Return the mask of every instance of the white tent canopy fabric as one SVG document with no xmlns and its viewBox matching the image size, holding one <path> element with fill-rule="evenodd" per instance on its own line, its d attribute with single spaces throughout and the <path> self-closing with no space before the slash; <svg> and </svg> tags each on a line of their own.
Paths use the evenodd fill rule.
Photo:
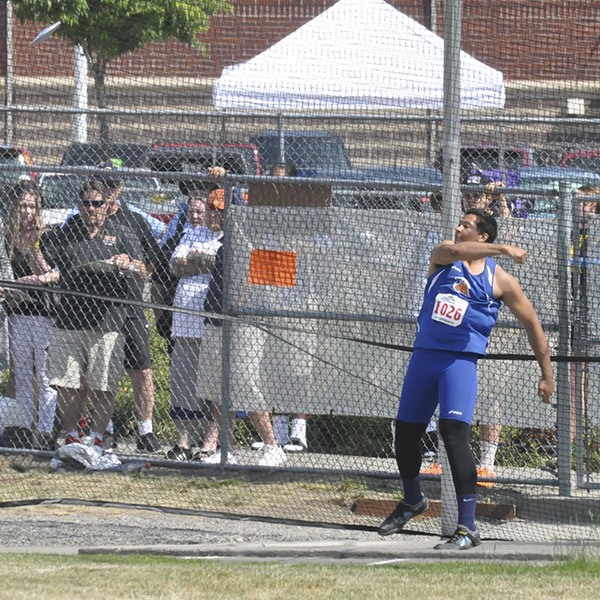
<svg viewBox="0 0 600 600">
<path fill-rule="evenodd" d="M 437 35 L 382 0 L 340 0 L 336 4 L 259 55 L 246 62 L 225 68 L 213 88 L 213 105 L 220 110 L 267 110 L 285 112 L 312 110 L 325 111 L 370 111 L 386 109 L 440 109 L 443 104 L 443 88 L 444 40 Z M 487 66 L 461 50 L 461 109 L 497 109 L 504 107 L 505 93 L 502 73 Z"/>
</svg>

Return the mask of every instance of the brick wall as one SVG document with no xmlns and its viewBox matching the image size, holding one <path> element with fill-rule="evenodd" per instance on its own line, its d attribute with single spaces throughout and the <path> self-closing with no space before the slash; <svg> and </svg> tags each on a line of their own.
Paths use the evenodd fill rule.
<svg viewBox="0 0 600 600">
<path fill-rule="evenodd" d="M 600 3 L 595 0 L 463 0 L 463 48 L 480 60 L 504 72 L 506 79 L 544 79 L 595 80 L 600 78 Z M 334 4 L 335 0 L 233 0 L 234 14 L 213 18 L 211 31 L 202 37 L 211 50 L 209 56 L 178 43 L 158 43 L 113 61 L 110 68 L 111 75 L 136 77 L 177 76 L 184 77 L 217 76 L 224 66 L 247 60 L 275 43 L 321 12 Z M 71 49 L 59 40 L 50 40 L 38 49 L 29 49 L 28 44 L 42 25 L 15 22 L 15 72 L 17 76 L 69 76 L 72 72 Z M 388 0 L 393 5 L 425 25 L 428 19 L 429 0 Z M 5 5 L 0 2 L 0 36 L 5 39 Z M 443 31 L 443 1 L 438 4 L 438 32 Z M 3 43 L 0 52 L 0 72 L 4 73 L 6 66 L 5 48 Z"/>
</svg>

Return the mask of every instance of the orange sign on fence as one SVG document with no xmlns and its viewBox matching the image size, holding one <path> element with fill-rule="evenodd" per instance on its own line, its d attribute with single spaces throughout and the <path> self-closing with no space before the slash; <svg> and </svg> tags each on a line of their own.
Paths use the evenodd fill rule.
<svg viewBox="0 0 600 600">
<path fill-rule="evenodd" d="M 259 249 L 253 249 L 250 256 L 249 283 L 255 285 L 263 285 L 283 287 L 295 287 L 296 283 L 297 253 L 292 251 L 279 251 Z"/>
</svg>

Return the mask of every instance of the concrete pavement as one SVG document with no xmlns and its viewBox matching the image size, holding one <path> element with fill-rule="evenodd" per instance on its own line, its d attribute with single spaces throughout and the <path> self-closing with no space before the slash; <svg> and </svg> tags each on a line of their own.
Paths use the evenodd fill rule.
<svg viewBox="0 0 600 600">
<path fill-rule="evenodd" d="M 302 562 L 308 561 L 329 562 L 362 562 L 383 564 L 387 562 L 406 561 L 457 560 L 536 561 L 553 561 L 567 558 L 600 557 L 600 542 L 561 542 L 549 543 L 533 542 L 483 541 L 482 546 L 465 551 L 434 550 L 433 546 L 439 542 L 439 538 L 433 536 L 429 538 L 363 541 L 341 540 L 330 540 L 318 542 L 249 543 L 229 544 L 209 543 L 201 544 L 80 548 L 79 554 L 150 554 L 166 556 L 238 560 L 243 559 Z"/>
</svg>

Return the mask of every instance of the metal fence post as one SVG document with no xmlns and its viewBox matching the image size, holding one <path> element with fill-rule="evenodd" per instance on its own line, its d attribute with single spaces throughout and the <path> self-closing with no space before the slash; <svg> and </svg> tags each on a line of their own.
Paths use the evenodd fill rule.
<svg viewBox="0 0 600 600">
<path fill-rule="evenodd" d="M 560 182 L 559 187 L 558 232 L 558 242 L 559 318 L 559 330 L 558 351 L 559 355 L 565 357 L 571 355 L 572 351 L 571 321 L 572 303 L 572 274 L 574 270 L 579 268 L 579 253 L 578 244 L 572 244 L 573 236 L 573 225 L 572 198 L 569 192 L 569 182 Z M 571 367 L 572 363 L 560 361 L 557 368 L 557 424 L 558 434 L 557 461 L 559 485 L 559 495 L 568 497 L 571 493 Z M 572 266 L 568 265 L 571 246 L 574 252 Z"/>
<path fill-rule="evenodd" d="M 462 0 L 450 0 L 445 3 L 444 50 L 444 92 L 443 171 L 443 231 L 445 239 L 451 239 L 460 211 L 460 104 L 461 100 L 460 61 L 460 52 L 462 29 Z M 443 470 L 441 488 L 442 518 L 442 535 L 451 535 L 455 529 L 458 518 L 456 497 L 446 453 L 442 442 L 440 455 Z"/>
<path fill-rule="evenodd" d="M 225 318 L 222 322 L 222 374 L 221 397 L 221 431 L 220 435 L 221 455 L 221 465 L 226 464 L 229 451 L 230 432 L 233 424 L 230 420 L 230 409 L 231 405 L 230 390 L 230 366 L 231 344 L 231 322 Z M 226 225 L 231 204 L 232 192 L 232 183 L 226 178 L 224 185 L 225 209 L 223 233 L 223 273 L 222 310 L 225 315 L 229 310 L 228 292 L 230 285 L 230 275 L 231 269 L 229 268 L 232 244 L 229 229 Z"/>
</svg>

